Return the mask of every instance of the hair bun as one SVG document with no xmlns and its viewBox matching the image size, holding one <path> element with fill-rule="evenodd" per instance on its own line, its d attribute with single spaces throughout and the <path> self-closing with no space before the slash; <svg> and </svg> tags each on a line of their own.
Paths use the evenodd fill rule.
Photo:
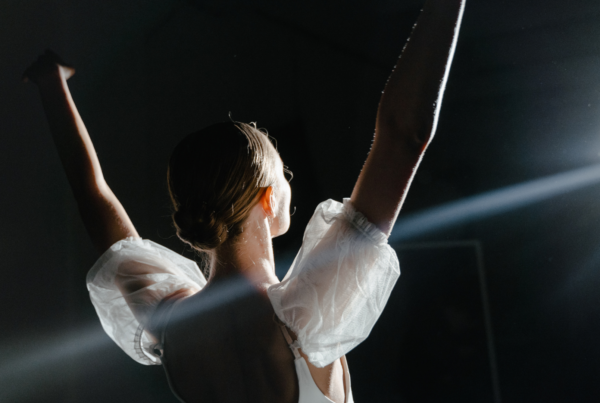
<svg viewBox="0 0 600 403">
<path fill-rule="evenodd" d="M 250 214 L 262 189 L 276 184 L 278 179 L 277 173 L 279 156 L 267 134 L 259 130 L 253 125 L 230 121 L 215 124 L 188 135 L 176 146 L 170 158 L 167 179 L 174 210 L 172 217 L 179 238 L 194 248 L 206 253 L 225 242 L 233 242 L 243 231 L 243 224 Z"/>
<path fill-rule="evenodd" d="M 179 208 L 173 215 L 173 220 L 176 227 L 178 237 L 183 241 L 200 250 L 210 250 L 217 247 L 227 240 L 228 236 L 228 231 L 227 226 L 223 223 L 216 219 L 216 215 L 214 211 L 208 214 L 204 204 L 204 208 L 194 209 L 190 209 L 183 207 Z"/>
</svg>

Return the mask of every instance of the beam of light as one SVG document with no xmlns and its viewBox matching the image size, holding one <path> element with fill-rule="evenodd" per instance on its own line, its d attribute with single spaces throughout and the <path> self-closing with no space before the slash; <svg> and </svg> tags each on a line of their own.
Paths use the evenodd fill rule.
<svg viewBox="0 0 600 403">
<path fill-rule="evenodd" d="M 98 322 L 72 331 L 50 335 L 43 335 L 25 340 L 3 341 L 4 347 L 0 348 L 0 402 L 26 402 L 64 388 L 70 379 L 77 378 L 92 371 L 103 372 L 111 362 L 101 359 L 107 356 L 102 351 L 113 344 Z M 211 289 L 207 289 L 201 304 L 192 304 L 174 311 L 168 323 L 170 323 L 209 313 L 219 307 L 234 302 L 257 291 L 245 278 L 235 277 L 219 284 L 215 284 Z"/>
<path fill-rule="evenodd" d="M 510 186 L 449 203 L 411 215 L 398 221 L 389 239 L 390 245 L 433 231 L 445 228 L 457 224 L 491 216 L 529 205 L 572 191 L 600 183 L 600 164 L 582 168 Z M 238 280 L 229 281 L 222 285 L 220 290 L 202 302 L 201 306 L 193 305 L 184 310 L 180 308 L 176 320 L 184 320 L 189 317 L 207 312 L 223 304 L 230 303 L 255 291 L 244 281 Z M 285 253 L 276 262 L 277 274 L 281 279 L 291 265 L 296 253 Z M 330 253 L 322 251 L 318 259 L 327 262 L 334 258 L 335 251 L 331 249 Z"/>
<path fill-rule="evenodd" d="M 572 191 L 600 183 L 600 164 L 518 184 L 442 205 L 422 212 L 410 215 L 398 221 L 389 239 L 392 244 L 430 232 L 457 224 L 491 216 L 529 205 Z M 54 339 L 45 339 L 23 353 L 6 349 L 0 350 L 0 354 L 3 358 L 0 362 L 0 400 L 16 402 L 36 392 L 40 392 L 40 387 L 51 387 L 59 382 L 69 370 L 60 364 L 84 355 L 89 355 L 106 347 L 111 342 L 98 325 L 63 335 Z M 219 306 L 235 301 L 253 292 L 253 288 L 245 281 L 239 279 L 225 283 L 203 301 L 202 306 L 195 305 L 176 313 L 175 320 L 183 320 L 188 317 L 212 311 Z M 280 269 L 287 270 L 293 259 L 293 255 L 285 255 L 276 263 Z"/>
<path fill-rule="evenodd" d="M 549 176 L 495 190 L 452 202 L 417 213 L 412 214 L 398 221 L 389 238 L 390 244 L 399 242 L 454 225 L 491 216 L 536 203 L 569 192 L 600 183 L 600 164 L 591 166 Z"/>
<path fill-rule="evenodd" d="M 64 387 L 69 378 L 80 374 L 82 368 L 87 371 L 96 369 L 100 364 L 97 359 L 100 351 L 110 345 L 111 341 L 98 324 L 53 336 L 41 335 L 35 339 L 15 342 L 4 341 L 0 354 L 0 402 L 11 402 L 27 401 L 33 397 L 40 397 L 54 388 Z M 77 363 L 92 355 L 94 356 L 94 364 L 83 367 Z"/>
<path fill-rule="evenodd" d="M 186 305 L 181 305 L 178 309 L 174 310 L 168 319 L 160 317 L 154 321 L 154 325 L 160 327 L 166 324 L 163 320 L 167 320 L 169 324 L 209 313 L 224 305 L 232 303 L 240 299 L 253 294 L 258 294 L 257 290 L 247 279 L 242 276 L 235 276 L 206 289 L 202 293 L 203 297 L 199 303 L 194 303 Z"/>
</svg>

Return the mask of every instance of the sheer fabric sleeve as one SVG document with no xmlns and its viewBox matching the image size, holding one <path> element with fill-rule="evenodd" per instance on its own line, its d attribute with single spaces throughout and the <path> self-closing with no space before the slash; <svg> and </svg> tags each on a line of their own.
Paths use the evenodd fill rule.
<svg viewBox="0 0 600 403">
<path fill-rule="evenodd" d="M 399 264 L 395 251 L 388 245 L 386 236 L 360 213 L 355 210 L 348 199 L 344 199 L 344 204 L 331 200 L 325 201 L 318 206 L 306 229 L 302 246 L 283 281 L 269 288 L 268 295 L 278 317 L 296 333 L 299 346 L 308 357 L 310 362 L 319 367 L 327 365 L 348 352 L 359 344 L 367 337 L 382 311 L 400 274 Z"/>
<path fill-rule="evenodd" d="M 91 299 L 105 331 L 131 358 L 145 365 L 160 364 L 160 359 L 152 352 L 155 342 L 149 334 L 144 330 L 157 306 L 163 298 L 180 290 L 200 291 L 207 283 L 196 263 L 168 249 L 149 240 L 130 237 L 115 243 L 97 261 L 87 275 L 87 286 Z"/>
</svg>

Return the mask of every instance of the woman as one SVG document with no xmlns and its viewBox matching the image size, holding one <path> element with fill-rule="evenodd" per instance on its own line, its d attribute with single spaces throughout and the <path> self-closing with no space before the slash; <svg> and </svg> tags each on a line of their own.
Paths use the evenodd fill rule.
<svg viewBox="0 0 600 403">
<path fill-rule="evenodd" d="M 439 110 L 464 8 L 464 0 L 429 0 L 384 90 L 378 112 L 373 146 L 351 196 L 343 204 L 330 200 L 320 204 L 306 230 L 303 246 L 283 282 L 275 276 L 271 238 L 284 234 L 289 226 L 290 188 L 284 177 L 284 165 L 266 135 L 251 125 L 232 122 L 215 124 L 186 137 L 174 150 L 168 168 L 168 182 L 174 210 L 173 219 L 179 238 L 207 256 L 208 281 L 203 277 L 195 263 L 148 240 L 141 240 L 129 217 L 104 180 L 94 148 L 65 83 L 74 71 L 49 51 L 29 67 L 24 76 L 38 85 L 53 137 L 90 237 L 102 256 L 88 274 L 88 289 L 105 331 L 134 359 L 145 364 L 163 364 L 174 393 L 185 402 L 353 402 L 345 354 L 366 338 L 384 306 L 399 273 L 398 261 L 387 241 L 418 164 L 435 131 Z"/>
</svg>

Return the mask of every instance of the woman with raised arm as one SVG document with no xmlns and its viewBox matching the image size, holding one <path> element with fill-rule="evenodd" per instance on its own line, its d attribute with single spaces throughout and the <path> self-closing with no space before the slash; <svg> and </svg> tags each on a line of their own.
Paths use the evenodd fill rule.
<svg viewBox="0 0 600 403">
<path fill-rule="evenodd" d="M 408 43 L 386 85 L 377 114 L 374 143 L 351 196 L 342 203 L 330 200 L 320 203 L 306 230 L 303 245 L 283 281 L 275 277 L 272 238 L 285 233 L 289 226 L 290 187 L 284 176 L 285 167 L 267 136 L 253 125 L 234 122 L 218 123 L 187 136 L 173 151 L 168 168 L 168 183 L 173 206 L 173 221 L 180 239 L 208 256 L 208 281 L 193 262 L 153 242 L 140 238 L 125 211 L 106 183 L 91 141 L 70 95 L 66 80 L 75 72 L 50 51 L 43 55 L 25 72 L 25 78 L 37 83 L 54 140 L 90 237 L 102 255 L 90 271 L 87 279 L 90 296 L 106 332 L 130 357 L 143 364 L 163 364 L 173 392 L 184 402 L 353 402 L 346 353 L 366 338 L 382 311 L 400 272 L 397 258 L 387 241 L 421 157 L 433 136 L 463 12 L 464 0 L 428 0 Z"/>
</svg>

